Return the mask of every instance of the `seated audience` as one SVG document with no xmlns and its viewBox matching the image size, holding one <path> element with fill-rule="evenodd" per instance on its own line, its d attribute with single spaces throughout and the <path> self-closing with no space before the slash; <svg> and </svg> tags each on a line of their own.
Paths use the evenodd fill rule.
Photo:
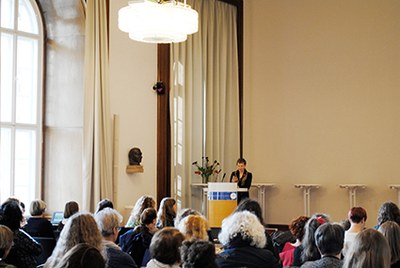
<svg viewBox="0 0 400 268">
<path fill-rule="evenodd" d="M 189 240 L 193 239 L 198 240 L 208 240 L 208 232 L 207 234 L 208 227 L 208 223 L 206 219 L 202 216 L 196 215 L 190 215 L 181 220 L 181 221 L 178 228 L 183 235 L 185 236 L 185 240 Z"/>
<path fill-rule="evenodd" d="M 179 225 L 181 220 L 190 215 L 196 215 L 201 216 L 202 214 L 196 210 L 189 208 L 183 208 L 185 209 L 181 209 L 177 214 L 174 221 L 174 227 L 177 228 L 178 228 Z"/>
<path fill-rule="evenodd" d="M 158 230 L 156 227 L 157 211 L 153 208 L 148 208 L 143 211 L 140 219 L 141 225 L 136 227 L 134 230 L 130 230 L 120 237 L 120 241 L 122 250 L 130 255 L 138 266 L 146 266 L 146 265 L 150 259 L 150 253 L 149 249 L 152 238 L 154 234 Z"/>
<path fill-rule="evenodd" d="M 97 214 L 97 213 L 105 208 L 109 208 L 113 209 L 114 208 L 113 203 L 111 200 L 107 199 L 104 199 L 98 202 L 95 214 Z"/>
<path fill-rule="evenodd" d="M 305 226 L 305 231 L 303 240 L 300 246 L 295 248 L 294 253 L 293 266 L 300 266 L 307 261 L 312 261 L 317 260 L 321 258 L 320 254 L 315 243 L 315 232 L 319 226 L 325 223 L 329 222 L 329 217 L 324 214 L 316 213 L 308 220 Z"/>
<path fill-rule="evenodd" d="M 13 233 L 8 227 L 4 225 L 0 225 L 0 267 L 3 268 L 17 268 L 13 265 L 7 264 L 4 260 L 7 256 L 10 251 L 13 241 Z"/>
<path fill-rule="evenodd" d="M 85 243 L 79 243 L 73 247 L 63 256 L 59 262 L 54 268 L 105 268 L 106 266 L 105 261 L 102 255 L 98 249 Z"/>
<path fill-rule="evenodd" d="M 216 259 L 215 248 L 214 244 L 208 241 L 200 240 L 188 240 L 183 242 L 181 249 L 182 262 L 182 268 L 218 268 L 218 265 L 216 263 Z"/>
<path fill-rule="evenodd" d="M 69 218 L 69 219 L 61 232 L 55 248 L 52 254 L 45 263 L 44 267 L 52 268 L 59 264 L 61 259 L 70 249 L 76 245 L 81 243 L 85 243 L 97 249 L 101 252 L 103 251 L 102 237 L 98 228 L 96 221 L 90 213 L 76 213 Z"/>
<path fill-rule="evenodd" d="M 119 227 L 122 222 L 122 217 L 119 212 L 111 208 L 107 207 L 100 211 L 94 216 L 100 231 L 103 237 L 103 245 L 106 251 L 106 257 L 107 268 L 122 268 L 137 267 L 134 261 L 129 254 L 122 251 L 115 243 L 118 236 L 118 231 Z"/>
<path fill-rule="evenodd" d="M 148 263 L 146 267 L 149 268 L 157 268 L 161 267 L 178 268 L 180 267 L 181 259 L 180 252 L 180 248 L 185 237 L 180 233 L 178 229 L 170 227 L 165 227 L 154 235 L 150 245 L 150 252 L 152 259 Z"/>
<path fill-rule="evenodd" d="M 18 202 L 14 201 L 6 201 L 1 205 L 0 210 L 0 224 L 7 226 L 13 233 L 13 245 L 5 261 L 7 263 L 17 266 L 17 267 L 30 268 L 36 267 L 36 262 L 35 257 L 40 255 L 42 251 L 41 245 L 35 241 L 32 237 L 20 228 L 23 217 L 21 208 Z"/>
<path fill-rule="evenodd" d="M 315 239 L 316 245 L 321 255 L 321 259 L 313 261 L 309 261 L 305 263 L 300 267 L 304 268 L 341 268 L 343 264 L 340 258 L 342 249 L 344 244 L 344 230 L 342 226 L 335 224 L 325 223 L 317 228 L 315 235 Z"/>
<path fill-rule="evenodd" d="M 299 216 L 299 217 L 293 220 L 289 226 L 289 229 L 291 233 L 296 239 L 297 240 L 293 243 L 289 242 L 286 242 L 282 250 L 279 254 L 280 259 L 283 266 L 291 266 L 293 265 L 294 255 L 295 248 L 301 245 L 301 241 L 303 240 L 304 234 L 304 230 L 306 222 L 309 220 L 309 217 L 303 216 Z"/>
<path fill-rule="evenodd" d="M 354 240 L 355 236 L 360 232 L 365 229 L 365 225 L 367 218 L 367 214 L 365 209 L 361 207 L 352 207 L 348 213 L 348 218 L 350 223 L 350 227 L 345 233 L 345 238 L 344 242 L 343 255 L 345 255 L 348 249 L 351 245 Z"/>
<path fill-rule="evenodd" d="M 380 225 L 387 221 L 393 221 L 397 223 L 398 224 L 400 224 L 400 210 L 398 206 L 394 203 L 389 201 L 384 203 L 383 203 L 379 209 L 378 214 L 378 224 L 373 228 L 378 229 Z"/>
<path fill-rule="evenodd" d="M 160 203 L 160 207 L 158 211 L 157 219 L 157 223 L 156 224 L 157 228 L 161 229 L 165 227 L 174 227 L 174 222 L 176 215 L 177 208 L 175 199 L 174 199 L 170 197 L 166 197 L 162 199 Z"/>
<path fill-rule="evenodd" d="M 391 268 L 396 268 L 400 267 L 400 227 L 396 222 L 392 221 L 387 221 L 380 225 L 380 226 L 378 230 L 380 232 L 384 235 L 388 242 L 391 250 Z"/>
<path fill-rule="evenodd" d="M 53 226 L 52 225 L 48 219 L 44 218 L 44 214 L 47 207 L 46 203 L 44 201 L 40 200 L 35 200 L 31 202 L 30 207 L 30 211 L 31 217 L 27 220 L 27 224 L 24 227 L 27 233 L 28 233 L 32 236 L 41 237 L 52 237 L 54 238 Z"/>
<path fill-rule="evenodd" d="M 376 230 L 372 229 L 366 229 L 358 234 L 355 238 L 352 245 L 348 250 L 345 256 L 344 261 L 343 268 L 354 268 L 358 267 L 363 268 L 390 268 L 390 248 L 388 243 L 385 237 L 381 233 Z"/>
<path fill-rule="evenodd" d="M 130 216 L 126 225 L 124 226 L 135 228 L 135 227 L 140 225 L 140 219 L 141 215 L 146 208 L 155 208 L 156 204 L 154 199 L 152 198 L 154 197 L 144 195 L 139 198 L 135 204 L 134 208 L 133 208 Z"/>
<path fill-rule="evenodd" d="M 217 262 L 220 268 L 229 267 L 239 267 L 256 268 L 263 267 L 267 268 L 272 267 L 281 267 L 271 251 L 265 249 L 266 239 L 264 226 L 260 222 L 258 218 L 252 213 L 248 211 L 242 211 L 234 213 L 223 220 L 221 231 L 218 237 L 223 246 L 223 250 L 217 258 Z"/>
<path fill-rule="evenodd" d="M 64 218 L 59 224 L 57 228 L 57 231 L 61 232 L 68 219 L 73 215 L 78 212 L 79 212 L 79 206 L 77 202 L 73 201 L 70 201 L 65 204 L 64 214 Z"/>
<path fill-rule="evenodd" d="M 260 204 L 255 200 L 247 198 L 245 198 L 240 202 L 235 210 L 235 212 L 248 211 L 254 214 L 258 219 L 260 223 L 264 226 L 264 222 L 262 214 L 262 210 Z M 275 254 L 275 252 L 271 236 L 270 236 L 266 230 L 265 231 L 265 235 L 267 240 L 266 243 L 265 248 L 269 250 L 273 253 L 276 258 L 278 258 L 278 254 Z"/>
</svg>

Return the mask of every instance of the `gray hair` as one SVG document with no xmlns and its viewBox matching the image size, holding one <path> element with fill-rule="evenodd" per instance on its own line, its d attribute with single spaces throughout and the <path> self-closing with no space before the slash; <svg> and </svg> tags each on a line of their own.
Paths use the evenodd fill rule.
<svg viewBox="0 0 400 268">
<path fill-rule="evenodd" d="M 239 235 L 244 239 L 248 239 L 251 240 L 250 245 L 254 246 L 258 248 L 263 248 L 266 244 L 266 239 L 265 230 L 264 226 L 260 223 L 259 219 L 255 215 L 248 211 L 244 211 L 240 212 L 236 212 L 223 220 L 222 225 L 221 231 L 218 237 L 220 241 L 223 245 L 226 245 L 236 237 Z"/>
<path fill-rule="evenodd" d="M 95 213 L 94 217 L 97 223 L 99 229 L 103 237 L 108 236 L 113 234 L 113 231 L 115 227 L 119 227 L 122 222 L 123 218 L 120 213 L 116 210 L 111 208 L 105 208 L 96 214 Z"/>
</svg>

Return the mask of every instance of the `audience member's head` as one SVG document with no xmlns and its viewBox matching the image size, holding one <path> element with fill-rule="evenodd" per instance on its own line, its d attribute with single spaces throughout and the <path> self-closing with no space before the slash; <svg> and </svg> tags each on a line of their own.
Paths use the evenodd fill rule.
<svg viewBox="0 0 400 268">
<path fill-rule="evenodd" d="M 65 226 L 61 232 L 56 246 L 52 254 L 46 263 L 46 266 L 52 267 L 58 264 L 59 261 L 71 248 L 80 243 L 85 243 L 96 248 L 101 252 L 103 247 L 102 244 L 102 237 L 98 228 L 96 221 L 90 213 L 76 213 L 70 217 Z"/>
<path fill-rule="evenodd" d="M 335 256 L 340 255 L 342 249 L 344 244 L 344 231 L 343 227 L 338 224 L 325 223 L 325 224 L 320 225 L 317 229 L 315 233 L 315 241 L 318 248 L 322 256 L 326 255 Z"/>
<path fill-rule="evenodd" d="M 190 215 L 201 215 L 201 213 L 196 210 L 189 208 L 185 208 L 180 210 L 179 211 L 176 216 L 174 221 L 174 225 L 177 229 L 178 228 L 180 221 L 186 217 Z"/>
<path fill-rule="evenodd" d="M 181 221 L 178 228 L 183 235 L 184 235 L 186 240 L 194 239 L 199 240 L 208 240 L 208 233 L 207 235 L 208 224 L 207 220 L 202 216 L 196 215 L 190 215 L 181 220 Z"/>
<path fill-rule="evenodd" d="M 215 246 L 211 242 L 202 240 L 192 240 L 190 241 L 184 241 L 181 250 L 182 259 L 183 265 L 182 263 L 182 268 L 217 268 L 218 266 L 215 261 L 216 256 L 215 251 Z"/>
<path fill-rule="evenodd" d="M 346 254 L 344 260 L 343 268 L 352 268 L 356 267 L 369 268 L 390 268 L 390 248 L 388 242 L 382 234 L 376 230 L 372 229 L 367 229 L 357 234 L 353 243 Z"/>
<path fill-rule="evenodd" d="M 315 243 L 315 233 L 318 227 L 321 225 L 330 221 L 328 216 L 324 214 L 318 213 L 316 213 L 308 220 L 305 226 L 305 231 L 304 236 L 302 242 L 303 252 L 302 250 L 301 258 L 302 262 L 318 260 L 321 257 Z"/>
<path fill-rule="evenodd" d="M 67 219 L 79 211 L 79 206 L 77 202 L 73 201 L 70 201 L 65 204 L 64 215 L 64 219 Z"/>
<path fill-rule="evenodd" d="M 350 221 L 347 217 L 346 219 L 342 219 L 339 223 L 344 229 L 346 231 L 350 229 L 351 225 Z"/>
<path fill-rule="evenodd" d="M 243 199 L 238 205 L 235 211 L 236 212 L 244 211 L 248 211 L 256 215 L 262 225 L 264 222 L 262 214 L 262 210 L 260 204 L 255 200 L 248 198 L 244 199 Z"/>
<path fill-rule="evenodd" d="M 157 211 L 153 208 L 146 208 L 142 213 L 140 218 L 141 224 L 142 226 L 148 228 L 151 232 L 150 227 L 156 228 L 155 227 L 155 225 L 157 217 Z"/>
<path fill-rule="evenodd" d="M 180 252 L 180 248 L 184 239 L 184 235 L 180 233 L 178 229 L 171 227 L 165 227 L 154 235 L 151 241 L 150 248 L 150 253 L 153 258 L 154 259 L 164 264 L 171 265 L 175 264 L 180 263 L 181 259 Z"/>
<path fill-rule="evenodd" d="M 396 222 L 392 221 L 387 221 L 380 225 L 380 226 L 378 230 L 380 232 L 384 235 L 388 242 L 391 249 L 391 264 L 395 263 L 400 262 L 400 227 Z"/>
<path fill-rule="evenodd" d="M 304 240 L 303 239 L 305 230 L 304 231 L 305 225 L 310 218 L 306 216 L 300 216 L 290 222 L 289 229 L 290 231 L 294 237 L 300 241 Z"/>
<path fill-rule="evenodd" d="M 106 266 L 105 260 L 102 255 L 97 248 L 85 243 L 79 243 L 71 248 L 61 259 L 58 264 L 53 267 L 58 268 L 105 268 Z"/>
<path fill-rule="evenodd" d="M 252 213 L 248 211 L 242 211 L 240 212 L 236 212 L 232 214 L 223 220 L 222 224 L 221 231 L 218 236 L 219 240 L 224 246 L 228 245 L 237 239 L 242 240 L 248 242 L 250 246 L 254 246 L 258 248 L 264 248 L 266 244 L 265 228 L 260 222 L 258 218 Z"/>
<path fill-rule="evenodd" d="M 161 228 L 171 226 L 175 225 L 174 224 L 174 220 L 176 216 L 176 210 L 177 208 L 175 199 L 170 197 L 166 197 L 161 200 L 160 205 L 158 212 L 157 223 L 157 227 L 161 229 Z"/>
<path fill-rule="evenodd" d="M 31 216 L 42 216 L 44 213 L 47 207 L 47 204 L 43 201 L 38 199 L 33 201 L 32 201 L 30 205 L 30 212 Z"/>
<path fill-rule="evenodd" d="M 107 199 L 102 199 L 104 200 L 99 201 L 97 205 L 97 208 L 95 214 L 104 209 L 105 208 L 109 208 L 113 209 L 114 208 L 113 203 L 111 200 Z"/>
<path fill-rule="evenodd" d="M 379 209 L 378 214 L 378 225 L 380 225 L 383 223 L 387 221 L 394 221 L 399 224 L 400 224 L 400 212 L 399 207 L 394 203 L 389 201 L 384 203 L 383 203 Z"/>
<path fill-rule="evenodd" d="M 116 210 L 108 207 L 100 211 L 96 214 L 94 216 L 102 236 L 107 240 L 114 242 L 117 239 L 118 235 L 118 230 L 123 219 L 122 215 Z"/>
<path fill-rule="evenodd" d="M 351 223 L 359 224 L 360 223 L 364 223 L 367 219 L 367 213 L 365 209 L 361 207 L 354 207 L 350 209 L 348 213 L 348 219 L 349 219 Z"/>
<path fill-rule="evenodd" d="M 144 195 L 137 200 L 131 213 L 131 218 L 132 216 L 135 223 L 135 224 L 139 225 L 140 223 L 140 218 L 143 211 L 147 208 L 155 208 L 156 204 L 154 199 L 150 196 Z"/>
<path fill-rule="evenodd" d="M 10 228 L 13 232 L 19 229 L 20 228 L 23 217 L 22 211 L 19 203 L 15 201 L 11 200 L 10 200 L 3 203 L 0 208 L 0 224 L 4 225 Z"/>
<path fill-rule="evenodd" d="M 8 227 L 4 225 L 0 225 L 0 259 L 5 259 L 7 256 L 10 250 L 13 243 L 13 232 Z"/>
</svg>

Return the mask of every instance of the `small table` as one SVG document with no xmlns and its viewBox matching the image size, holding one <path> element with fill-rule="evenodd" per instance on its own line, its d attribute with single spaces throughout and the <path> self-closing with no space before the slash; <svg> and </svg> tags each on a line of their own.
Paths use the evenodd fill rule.
<svg viewBox="0 0 400 268">
<path fill-rule="evenodd" d="M 305 216 L 311 217 L 310 216 L 310 203 L 311 191 L 314 187 L 314 189 L 317 189 L 321 186 L 318 184 L 294 184 L 295 188 L 298 188 L 303 189 L 304 208 L 304 210 Z"/>
<path fill-rule="evenodd" d="M 254 183 L 250 186 L 256 188 L 257 188 L 257 196 L 258 202 L 260 203 L 262 210 L 264 216 L 265 214 L 265 194 L 266 188 L 270 187 L 274 187 L 276 185 L 272 183 Z"/>
<path fill-rule="evenodd" d="M 390 184 L 392 185 L 388 185 L 390 189 L 392 189 L 397 190 L 398 196 L 398 204 L 400 207 L 400 185 L 398 184 Z"/>
<path fill-rule="evenodd" d="M 339 187 L 342 188 L 348 189 L 349 193 L 349 197 L 350 209 L 356 206 L 356 192 L 358 188 L 365 189 L 366 187 L 366 185 L 362 184 L 340 184 Z"/>
</svg>

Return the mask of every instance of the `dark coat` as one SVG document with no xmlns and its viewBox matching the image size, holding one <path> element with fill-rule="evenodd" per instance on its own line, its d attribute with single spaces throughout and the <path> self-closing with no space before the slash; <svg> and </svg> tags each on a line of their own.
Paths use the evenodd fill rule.
<svg viewBox="0 0 400 268">
<path fill-rule="evenodd" d="M 106 244 L 105 247 L 107 256 L 106 265 L 107 268 L 137 268 L 137 266 L 133 259 L 132 259 L 130 255 L 124 252 L 114 244 L 114 245 L 110 244 Z"/>
<path fill-rule="evenodd" d="M 281 266 L 278 261 L 274 256 L 272 252 L 266 249 L 257 248 L 253 246 L 247 241 L 240 239 L 229 245 L 219 254 L 216 260 L 220 268 L 244 268 L 242 267 L 251 268 L 280 268 Z"/>
</svg>

